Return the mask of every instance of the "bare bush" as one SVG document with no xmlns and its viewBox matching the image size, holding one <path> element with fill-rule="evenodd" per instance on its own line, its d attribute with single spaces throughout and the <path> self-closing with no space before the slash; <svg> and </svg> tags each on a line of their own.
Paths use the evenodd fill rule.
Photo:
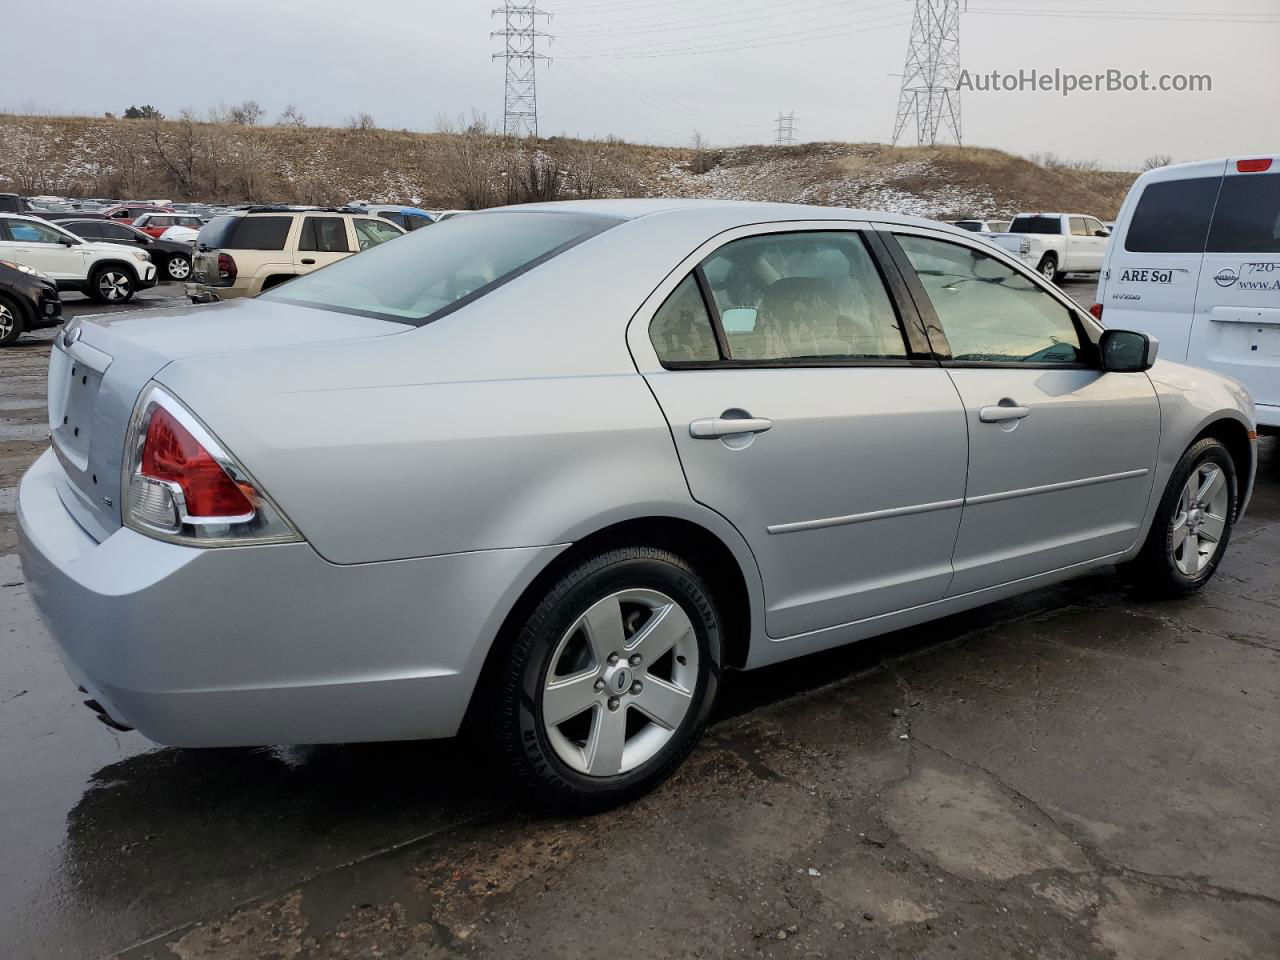
<svg viewBox="0 0 1280 960">
<path fill-rule="evenodd" d="M 348 130 L 364 132 L 375 130 L 377 126 L 375 119 L 369 112 L 362 112 L 348 117 L 345 122 L 345 126 Z"/>
<path fill-rule="evenodd" d="M 1168 166 L 1173 163 L 1173 157 L 1167 154 L 1155 154 L 1148 157 L 1143 163 L 1141 169 L 1144 172 Z"/>
<path fill-rule="evenodd" d="M 230 108 L 228 118 L 231 123 L 243 126 L 255 126 L 261 120 L 265 113 L 264 109 L 256 100 L 247 99 L 240 104 Z"/>
<path fill-rule="evenodd" d="M 291 126 L 300 128 L 306 126 L 306 117 L 294 103 L 287 104 L 277 121 L 277 125 L 282 126 Z"/>
</svg>

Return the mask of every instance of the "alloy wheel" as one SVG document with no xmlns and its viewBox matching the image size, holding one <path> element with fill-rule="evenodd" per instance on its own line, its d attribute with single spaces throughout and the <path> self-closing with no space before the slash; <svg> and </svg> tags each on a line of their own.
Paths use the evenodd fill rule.
<svg viewBox="0 0 1280 960">
<path fill-rule="evenodd" d="M 1221 465 L 1207 460 L 1193 470 L 1182 491 L 1172 522 L 1169 542 L 1172 559 L 1180 572 L 1189 577 L 1196 577 L 1207 567 L 1216 554 L 1225 531 L 1230 501 L 1227 479 Z"/>
<path fill-rule="evenodd" d="M 175 256 L 169 261 L 167 269 L 170 278 L 174 280 L 184 280 L 191 274 L 191 264 L 185 257 Z"/>
<path fill-rule="evenodd" d="M 690 712 L 697 683 L 699 663 L 698 641 L 690 617 L 673 598 L 652 589 L 627 589 L 594 602 L 566 631 L 554 650 L 541 693 L 540 713 L 548 739 L 558 758 L 575 771 L 590 776 L 605 777 L 628 773 L 654 757 L 672 738 Z"/>
<path fill-rule="evenodd" d="M 1041 268 L 1042 276 L 1048 281 L 1053 282 L 1056 276 L 1057 271 L 1057 267 L 1055 262 L 1051 260 L 1046 260 Z"/>
<path fill-rule="evenodd" d="M 9 308 L 4 304 L 0 302 L 0 341 L 12 335 L 15 325 L 15 317 Z"/>
<path fill-rule="evenodd" d="M 107 271 L 99 278 L 98 287 L 105 299 L 109 301 L 119 301 L 125 299 L 129 296 L 131 284 L 129 278 L 120 271 Z"/>
</svg>

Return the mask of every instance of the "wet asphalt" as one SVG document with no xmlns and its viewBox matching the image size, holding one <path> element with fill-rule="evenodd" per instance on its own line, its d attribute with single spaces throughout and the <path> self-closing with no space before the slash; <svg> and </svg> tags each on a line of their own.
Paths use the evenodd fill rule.
<svg viewBox="0 0 1280 960">
<path fill-rule="evenodd" d="M 1160 604 L 1131 595 L 1108 572 L 859 645 L 727 680 L 717 723 L 683 770 L 651 797 L 615 813 L 575 821 L 543 816 L 512 795 L 482 748 L 457 742 L 200 751 L 169 750 L 105 728 L 81 705 L 33 613 L 14 552 L 13 505 L 17 477 L 45 446 L 44 380 L 51 330 L 0 353 L 0 851 L 0 956 L 91 958 L 575 957 L 637 952 L 663 957 L 1239 958 L 1280 956 L 1280 454 L 1264 440 L 1258 491 L 1214 583 L 1194 599 Z M 162 285 L 129 310 L 184 302 Z M 1088 305 L 1091 286 L 1071 283 L 1069 292 Z M 102 311 L 68 296 L 68 312 Z"/>
</svg>

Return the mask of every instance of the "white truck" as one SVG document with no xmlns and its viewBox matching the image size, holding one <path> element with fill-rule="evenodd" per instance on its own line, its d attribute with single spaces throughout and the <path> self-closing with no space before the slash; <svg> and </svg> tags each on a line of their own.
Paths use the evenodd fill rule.
<svg viewBox="0 0 1280 960">
<path fill-rule="evenodd" d="M 1101 273 L 1110 232 L 1098 218 L 1089 215 L 1062 213 L 1021 213 L 1014 218 L 1007 233 L 984 237 L 1017 256 L 1052 282 L 1057 282 L 1065 273 Z"/>
</svg>

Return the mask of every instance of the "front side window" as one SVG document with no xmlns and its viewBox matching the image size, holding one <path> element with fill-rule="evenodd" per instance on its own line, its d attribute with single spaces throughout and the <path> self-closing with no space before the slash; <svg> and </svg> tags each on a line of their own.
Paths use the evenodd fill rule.
<svg viewBox="0 0 1280 960">
<path fill-rule="evenodd" d="M 17 220 L 8 221 L 11 237 L 14 242 L 44 244 L 57 244 L 67 236 L 51 227 L 29 221 Z"/>
<path fill-rule="evenodd" d="M 1148 253 L 1204 253 L 1211 219 L 1223 180 L 1221 176 L 1150 183 L 1144 188 L 1127 229 L 1124 248 L 1129 252 Z"/>
<path fill-rule="evenodd" d="M 690 274 L 680 283 L 655 314 L 649 329 L 651 341 L 659 358 L 664 365 L 717 361 L 720 357 L 709 313 L 694 275 Z"/>
<path fill-rule="evenodd" d="M 1256 253 L 1273 254 L 1280 253 L 1280 174 L 1248 174 L 1225 177 L 1208 239 L 1208 251 L 1212 253 Z"/>
<path fill-rule="evenodd" d="M 899 319 L 865 243 L 856 232 L 776 233 L 736 240 L 717 251 L 702 266 L 727 342 L 730 360 L 749 361 L 906 359 L 906 350 Z"/>
<path fill-rule="evenodd" d="M 431 230 L 418 230 L 394 243 L 383 243 L 366 254 L 345 259 L 263 294 L 262 298 L 419 325 L 427 323 L 483 295 L 562 252 L 622 222 L 617 218 L 577 212 L 518 211 L 480 212 L 450 219 Z M 383 226 L 401 236 L 394 227 Z"/>
<path fill-rule="evenodd" d="M 911 235 L 898 235 L 898 240 L 927 294 L 950 345 L 953 361 L 1052 364 L 1078 364 L 1084 361 L 1079 333 L 1067 308 L 1028 277 L 983 252 L 957 244 Z"/>
<path fill-rule="evenodd" d="M 339 217 L 305 217 L 299 240 L 298 250 L 312 252 L 351 252 L 344 220 Z"/>
<path fill-rule="evenodd" d="M 1070 221 L 1071 232 L 1073 236 L 1080 237 L 1087 237 L 1091 236 L 1084 218 L 1072 217 Z"/>
<path fill-rule="evenodd" d="M 359 218 L 353 220 L 359 249 L 363 251 L 397 237 L 404 236 L 403 232 L 380 220 Z"/>
</svg>

